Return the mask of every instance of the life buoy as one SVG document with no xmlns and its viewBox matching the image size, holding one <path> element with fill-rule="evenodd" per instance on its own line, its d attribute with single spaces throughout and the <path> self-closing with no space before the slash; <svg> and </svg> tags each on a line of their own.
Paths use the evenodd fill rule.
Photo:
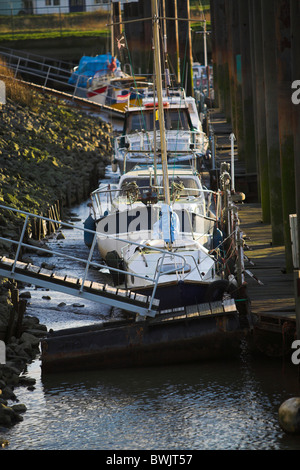
<svg viewBox="0 0 300 470">
<path fill-rule="evenodd" d="M 144 104 L 145 108 L 154 108 L 154 102 L 149 102 Z M 163 108 L 167 108 L 169 107 L 169 103 L 167 102 L 163 102 Z M 158 107 L 158 103 L 156 102 L 155 101 L 155 105 L 156 109 Z"/>
<path fill-rule="evenodd" d="M 207 303 L 208 302 L 221 301 L 225 293 L 232 295 L 234 288 L 235 288 L 228 280 L 224 279 L 220 279 L 220 280 L 215 281 L 208 286 L 205 299 Z"/>
</svg>

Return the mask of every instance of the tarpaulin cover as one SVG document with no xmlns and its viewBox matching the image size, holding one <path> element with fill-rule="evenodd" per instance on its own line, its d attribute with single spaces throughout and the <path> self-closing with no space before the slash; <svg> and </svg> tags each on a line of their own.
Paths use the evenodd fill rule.
<svg viewBox="0 0 300 470">
<path fill-rule="evenodd" d="M 103 72 L 103 74 L 107 72 L 109 63 L 111 62 L 112 56 L 109 52 L 106 54 L 100 55 L 93 57 L 87 56 L 83 56 L 80 60 L 79 64 L 75 71 L 72 74 L 68 81 L 69 84 L 78 86 L 84 88 L 86 87 L 88 79 L 91 77 L 93 77 L 96 72 L 100 73 Z M 118 67 L 121 65 L 117 58 L 116 62 Z"/>
</svg>

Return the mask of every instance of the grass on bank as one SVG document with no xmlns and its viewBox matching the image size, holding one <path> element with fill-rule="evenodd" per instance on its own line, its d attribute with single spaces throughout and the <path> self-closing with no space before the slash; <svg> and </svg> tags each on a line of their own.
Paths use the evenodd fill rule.
<svg viewBox="0 0 300 470">
<path fill-rule="evenodd" d="M 14 73 L 7 65 L 4 59 L 0 57 L 0 79 L 5 83 L 6 97 L 14 102 L 19 105 L 27 107 L 30 109 L 35 109 L 38 104 L 38 99 L 37 101 L 36 95 L 33 95 L 29 88 L 29 87 L 15 79 Z"/>
<path fill-rule="evenodd" d="M 9 33 L 0 33 L 0 41 L 5 41 L 28 40 L 32 40 L 51 39 L 73 37 L 100 37 L 105 39 L 109 39 L 110 35 L 108 31 L 103 30 L 81 31 L 70 30 L 56 31 L 53 30 L 40 32 L 42 31 L 34 32 L 14 32 L 13 34 Z"/>
<path fill-rule="evenodd" d="M 26 14 L 10 15 L 0 15 L 0 41 L 31 40 L 74 37 L 95 37 L 110 38 L 110 26 L 109 28 L 110 18 L 108 12 L 104 10 L 99 9 L 92 12 L 84 12 L 53 14 L 42 14 L 30 15 Z M 191 16 L 194 21 L 190 22 L 192 30 L 200 30 L 203 26 L 203 18 L 207 19 L 207 29 L 210 29 L 210 11 L 207 2 L 203 5 L 199 1 L 195 2 L 191 2 Z"/>
</svg>

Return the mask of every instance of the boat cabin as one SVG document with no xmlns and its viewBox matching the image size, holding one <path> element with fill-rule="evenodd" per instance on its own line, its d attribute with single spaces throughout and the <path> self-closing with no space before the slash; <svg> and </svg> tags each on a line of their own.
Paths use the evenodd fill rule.
<svg viewBox="0 0 300 470">
<path fill-rule="evenodd" d="M 151 191 L 155 191 L 158 200 L 163 198 L 163 177 L 162 166 L 158 165 L 156 169 L 152 166 L 149 167 L 145 165 L 145 167 L 141 166 L 136 167 L 131 171 L 121 176 L 118 187 L 119 189 L 120 196 L 126 196 L 134 187 L 137 192 L 137 198 L 143 200 L 143 197 Z M 177 200 L 187 198 L 191 200 L 198 198 L 204 199 L 203 189 L 200 177 L 197 172 L 185 166 L 178 166 L 169 168 L 169 186 L 171 198 Z"/>
<path fill-rule="evenodd" d="M 153 102 L 149 106 L 145 106 L 142 110 L 138 107 L 130 109 L 126 115 L 124 126 L 123 134 L 126 135 L 137 132 L 144 131 L 153 131 L 154 129 L 159 130 L 159 122 L 157 114 L 157 108 L 154 109 Z M 191 130 L 192 124 L 189 114 L 188 109 L 184 104 L 180 107 L 166 103 L 165 102 L 164 110 L 165 130 Z"/>
</svg>

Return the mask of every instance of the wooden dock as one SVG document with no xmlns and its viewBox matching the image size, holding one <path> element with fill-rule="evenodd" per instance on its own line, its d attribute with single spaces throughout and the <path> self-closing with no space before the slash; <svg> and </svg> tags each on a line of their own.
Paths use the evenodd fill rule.
<svg viewBox="0 0 300 470">
<path fill-rule="evenodd" d="M 295 299 L 294 290 L 293 273 L 286 273 L 285 266 L 285 251 L 284 246 L 272 246 L 271 226 L 262 222 L 261 208 L 259 204 L 246 203 L 239 206 L 239 214 L 241 230 L 243 231 L 245 243 L 244 250 L 245 254 L 249 261 L 245 261 L 247 288 L 249 296 L 251 300 L 251 312 L 260 315 L 265 315 L 281 316 L 285 318 L 295 320 Z M 247 272 L 248 269 L 256 278 L 252 278 Z"/>
<path fill-rule="evenodd" d="M 245 280 L 247 284 L 247 291 L 250 301 L 250 311 L 257 320 L 255 327 L 255 338 L 259 348 L 269 355 L 281 355 L 284 348 L 290 351 L 290 345 L 296 334 L 295 294 L 293 273 L 286 273 L 285 246 L 272 246 L 271 225 L 262 222 L 262 212 L 261 205 L 255 198 L 256 185 L 254 175 L 246 175 L 243 167 L 243 163 L 238 160 L 237 150 L 235 146 L 235 166 L 238 183 L 235 190 L 244 192 L 246 196 L 245 202 L 239 205 L 239 217 L 241 230 L 244 238 L 245 268 Z M 216 143 L 216 161 L 219 167 L 221 162 L 230 162 L 231 157 L 229 136 L 232 131 L 224 116 L 219 110 L 211 110 L 211 124 L 214 131 Z"/>
</svg>

